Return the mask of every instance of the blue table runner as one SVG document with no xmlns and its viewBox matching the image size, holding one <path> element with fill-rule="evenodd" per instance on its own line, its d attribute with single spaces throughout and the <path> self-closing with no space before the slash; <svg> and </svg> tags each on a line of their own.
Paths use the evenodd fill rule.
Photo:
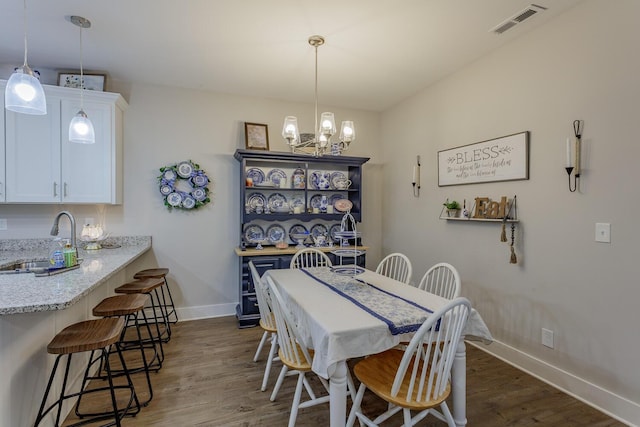
<svg viewBox="0 0 640 427">
<path fill-rule="evenodd" d="M 387 324 L 392 335 L 416 332 L 433 311 L 412 301 L 379 288 L 354 277 L 334 273 L 328 268 L 322 267 L 301 270 L 310 277 L 345 298 L 349 300 L 359 307 Z"/>
</svg>

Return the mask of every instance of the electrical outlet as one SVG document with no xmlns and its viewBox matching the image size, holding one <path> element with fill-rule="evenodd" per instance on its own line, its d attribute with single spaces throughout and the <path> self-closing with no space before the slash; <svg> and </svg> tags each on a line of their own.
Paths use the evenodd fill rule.
<svg viewBox="0 0 640 427">
<path fill-rule="evenodd" d="M 553 331 L 548 329 L 542 328 L 542 345 L 543 345 L 550 348 L 554 348 L 554 333 Z"/>
<path fill-rule="evenodd" d="M 595 230 L 595 241 L 598 242 L 610 243 L 611 241 L 610 227 L 610 223 L 596 223 Z"/>
<path fill-rule="evenodd" d="M 7 219 L 0 219 L 0 230 L 7 230 L 8 226 L 7 223 Z"/>
</svg>

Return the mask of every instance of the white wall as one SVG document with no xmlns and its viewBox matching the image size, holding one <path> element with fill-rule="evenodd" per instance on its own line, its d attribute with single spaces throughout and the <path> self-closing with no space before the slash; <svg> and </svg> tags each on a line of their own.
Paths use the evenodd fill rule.
<svg viewBox="0 0 640 427">
<path fill-rule="evenodd" d="M 472 64 L 384 113 L 382 118 L 384 187 L 383 196 L 383 253 L 402 250 L 413 260 L 415 282 L 435 262 L 448 261 L 457 266 L 463 280 L 462 292 L 480 312 L 498 343 L 486 347 L 629 422 L 640 422 L 640 382 L 637 310 L 640 293 L 636 269 L 639 228 L 635 213 L 640 211 L 637 184 L 637 167 L 640 151 L 638 140 L 640 60 L 638 54 L 640 2 L 633 0 L 608 1 L 596 0 L 583 2 L 552 22 Z M 436 154 L 441 150 L 524 131 L 530 131 L 530 180 L 438 188 Z M 500 241 L 500 224 L 449 222 L 437 219 L 445 198 L 468 202 L 478 195 L 496 199 L 517 194 L 520 221 L 516 234 L 517 265 L 509 264 L 509 247 Z M 574 119 L 584 120 L 583 172 L 579 192 L 569 193 L 565 166 L 565 138 L 571 135 Z M 421 197 L 411 197 L 410 167 L 418 153 L 424 158 Z M 611 222 L 611 244 L 594 242 L 595 222 Z M 541 346 L 541 327 L 555 332 L 555 349 Z"/>
<path fill-rule="evenodd" d="M 0 232 L 0 238 L 48 237 L 55 213 L 66 208 L 75 214 L 79 227 L 88 216 L 104 222 L 107 230 L 115 235 L 152 235 L 153 251 L 143 257 L 143 263 L 150 266 L 161 265 L 170 268 L 170 284 L 183 319 L 208 316 L 235 314 L 235 306 L 238 300 L 238 261 L 233 249 L 239 242 L 238 162 L 232 157 L 236 148 L 244 148 L 244 121 L 268 124 L 271 151 L 288 151 L 280 133 L 285 115 L 297 114 L 304 131 L 313 129 L 313 105 L 302 105 L 269 100 L 136 84 L 132 85 L 111 81 L 111 90 L 122 93 L 130 104 L 125 114 L 124 137 L 124 203 L 120 206 L 35 205 L 0 205 L 0 218 L 7 218 L 8 230 Z M 379 258 L 381 220 L 380 200 L 376 193 L 380 169 L 375 165 L 379 135 L 379 114 L 333 108 L 337 121 L 350 118 L 356 122 L 358 137 L 347 154 L 373 158 L 365 167 L 365 183 L 363 229 L 365 243 L 372 246 L 371 259 Z M 196 211 L 168 211 L 158 190 L 157 181 L 160 167 L 189 159 L 198 163 L 212 180 L 212 203 Z M 61 235 L 68 233 L 65 222 L 61 227 Z"/>
</svg>

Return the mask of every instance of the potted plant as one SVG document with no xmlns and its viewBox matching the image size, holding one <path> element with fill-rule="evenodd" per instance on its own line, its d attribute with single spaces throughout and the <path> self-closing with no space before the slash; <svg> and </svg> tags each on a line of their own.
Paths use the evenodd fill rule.
<svg viewBox="0 0 640 427">
<path fill-rule="evenodd" d="M 443 205 L 446 208 L 448 217 L 457 217 L 460 209 L 460 206 L 458 202 L 454 200 L 454 201 L 449 202 L 448 199 L 447 200 Z"/>
</svg>

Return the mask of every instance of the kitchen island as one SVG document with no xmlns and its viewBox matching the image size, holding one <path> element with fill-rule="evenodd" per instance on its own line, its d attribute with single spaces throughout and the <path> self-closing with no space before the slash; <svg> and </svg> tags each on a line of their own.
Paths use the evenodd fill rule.
<svg viewBox="0 0 640 427">
<path fill-rule="evenodd" d="M 133 237 L 109 238 L 113 248 L 94 251 L 79 250 L 80 268 L 59 274 L 45 277 L 37 277 L 32 273 L 10 274 L 0 274 L 0 368 L 3 373 L 4 380 L 0 386 L 0 426 L 32 425 L 55 358 L 47 353 L 46 346 L 57 333 L 72 323 L 92 318 L 92 308 L 105 298 L 114 294 L 112 290 L 129 280 L 135 271 L 127 273 L 126 267 L 151 249 L 151 236 L 137 236 Z M 0 267 L 15 261 L 25 261 L 47 258 L 51 239 L 32 239 L 23 241 L 15 240 L 0 240 Z M 77 382 L 82 374 L 78 371 L 71 374 L 70 378 Z"/>
</svg>

